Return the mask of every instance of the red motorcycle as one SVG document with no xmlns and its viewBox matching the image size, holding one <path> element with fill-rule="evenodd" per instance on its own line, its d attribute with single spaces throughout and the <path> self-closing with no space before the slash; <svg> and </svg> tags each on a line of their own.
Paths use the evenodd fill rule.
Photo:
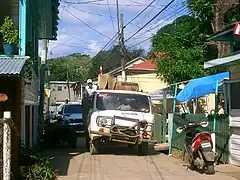
<svg viewBox="0 0 240 180">
<path fill-rule="evenodd" d="M 215 174 L 215 172 L 214 165 L 217 154 L 213 151 L 213 144 L 211 136 L 212 135 L 208 132 L 200 132 L 196 129 L 199 127 L 206 127 L 208 126 L 208 122 L 202 122 L 198 123 L 190 123 L 187 125 L 180 127 L 179 127 L 175 130 L 179 133 L 185 132 L 186 135 L 185 140 L 183 158 L 184 161 L 185 153 L 187 153 L 187 154 L 191 169 L 196 169 L 203 170 L 207 174 Z"/>
</svg>

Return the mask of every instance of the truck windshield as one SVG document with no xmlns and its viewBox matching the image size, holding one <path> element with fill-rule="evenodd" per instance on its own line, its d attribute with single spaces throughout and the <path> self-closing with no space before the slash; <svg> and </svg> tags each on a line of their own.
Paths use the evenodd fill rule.
<svg viewBox="0 0 240 180">
<path fill-rule="evenodd" d="M 68 104 L 70 105 L 65 105 L 64 112 L 65 113 L 82 113 L 82 106 L 78 104 Z"/>
<path fill-rule="evenodd" d="M 143 112 L 147 113 L 150 112 L 150 105 L 148 96 L 144 95 L 138 94 L 110 93 L 100 93 L 98 94 L 97 95 L 96 104 L 96 108 L 99 110 L 113 110 L 130 111 Z"/>
</svg>

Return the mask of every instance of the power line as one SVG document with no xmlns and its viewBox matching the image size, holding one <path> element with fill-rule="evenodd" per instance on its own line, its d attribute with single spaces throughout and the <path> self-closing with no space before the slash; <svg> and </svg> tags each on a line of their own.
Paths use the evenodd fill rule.
<svg viewBox="0 0 240 180">
<path fill-rule="evenodd" d="M 147 30 L 138 36 L 141 36 L 147 32 L 150 32 L 155 29 L 159 27 L 159 25 L 164 23 L 165 22 L 173 20 L 179 13 L 181 13 L 187 9 L 188 8 L 183 6 L 182 8 L 184 9 L 181 9 L 175 12 L 176 13 L 171 13 L 170 16 L 166 16 L 168 17 L 164 20 L 165 21 L 160 23 L 160 24 L 155 25 Z"/>
<path fill-rule="evenodd" d="M 149 5 L 145 8 L 139 13 L 131 20 L 122 28 L 124 29 L 130 24 L 139 16 L 149 7 L 151 6 L 151 4 L 156 0 L 154 0 L 149 4 L 147 4 Z M 117 35 L 120 33 L 119 20 L 119 7 L 118 0 L 116 0 L 117 12 L 117 16 L 118 30 L 117 34 L 115 34 L 113 38 L 111 39 L 114 39 L 116 35 Z M 105 49 L 104 48 L 112 41 L 110 40 L 102 49 L 101 51 Z"/>
<path fill-rule="evenodd" d="M 94 1 L 89 1 L 77 2 L 65 1 L 66 3 L 71 4 L 86 4 L 98 2 L 103 1 L 105 0 L 92 0 Z"/>
<path fill-rule="evenodd" d="M 101 49 L 102 50 L 98 52 L 100 52 L 103 51 L 114 38 L 118 35 L 120 31 L 119 22 L 119 7 L 118 0 L 116 0 L 116 4 L 115 4 L 117 7 L 117 16 L 118 28 L 118 32 L 114 35 L 112 39 L 109 40 L 111 41 L 108 41 L 106 45 Z M 155 0 L 152 1 L 152 2 L 147 5 L 147 7 L 146 7 L 141 11 L 131 20 L 122 28 L 124 29 L 130 24 L 138 17 L 148 8 L 152 5 Z"/>
<path fill-rule="evenodd" d="M 137 17 L 138 17 L 147 9 L 156 1 L 154 0 L 149 4 L 140 12 L 131 20 L 124 26 L 126 26 L 133 22 Z"/>
<path fill-rule="evenodd" d="M 157 24 L 151 25 L 153 26 L 142 33 L 138 36 L 133 38 L 134 39 L 140 38 L 147 33 L 147 32 L 152 33 L 152 30 L 159 27 L 160 24 L 164 24 L 163 23 L 168 21 L 169 19 L 170 21 L 177 15 L 179 15 L 177 14 L 181 12 L 186 9 L 188 8 L 186 7 L 182 10 L 178 11 L 174 11 L 174 13 L 171 13 L 171 14 L 164 17 L 165 19 L 166 17 L 168 18 L 163 21 L 165 22 L 160 22 L 160 23 L 156 25 Z M 161 21 L 159 20 L 163 20 L 159 18 L 158 20 Z"/>
<path fill-rule="evenodd" d="M 126 40 L 125 41 L 125 42 L 129 40 L 143 29 L 150 23 L 158 16 L 172 4 L 175 0 L 173 0 L 167 4 L 164 8 L 151 19 L 142 27 L 132 35 Z"/>
<path fill-rule="evenodd" d="M 148 11 L 145 15 L 143 19 L 141 19 L 135 23 L 138 24 L 141 20 L 142 22 L 144 18 L 157 7 L 155 6 L 161 1 L 159 0 L 158 0 L 154 6 L 151 10 L 152 11 Z"/>
<path fill-rule="evenodd" d="M 83 21 L 78 17 L 73 14 L 68 10 L 66 10 L 70 15 L 74 17 L 79 21 L 94 31 L 99 34 L 103 36 L 104 37 L 109 38 L 107 39 L 111 39 L 111 38 L 107 36 L 95 29 L 94 28 Z"/>
<path fill-rule="evenodd" d="M 77 10 L 88 14 L 95 15 L 103 17 L 109 17 L 109 16 L 104 15 L 102 14 L 89 12 L 81 9 L 76 8 L 75 6 L 70 6 Z M 113 17 L 110 13 L 110 17 L 112 19 L 116 17 Z"/>
<path fill-rule="evenodd" d="M 196 27 L 189 32 L 184 35 L 190 35 L 195 31 L 196 31 L 201 24 L 207 21 L 208 20 L 204 21 L 203 21 L 199 23 Z M 130 46 L 130 48 L 134 47 L 145 42 L 150 39 L 154 37 L 156 35 L 153 35 L 144 40 L 132 46 Z M 181 39 L 181 40 L 188 41 L 190 40 L 185 39 Z M 169 35 L 171 34 L 162 33 L 165 35 Z M 178 38 L 180 38 L 174 35 L 170 35 Z M 189 15 L 192 13 L 187 14 Z"/>
<path fill-rule="evenodd" d="M 118 33 L 117 33 L 107 42 L 108 43 L 104 45 L 104 46 L 99 52 L 103 51 L 110 43 L 114 43 L 114 39 L 115 41 L 118 36 Z"/>
<path fill-rule="evenodd" d="M 114 32 L 116 32 L 114 24 L 112 15 L 109 3 L 109 0 L 107 0 L 109 13 L 110 15 L 111 22 L 113 27 Z"/>
<path fill-rule="evenodd" d="M 91 5 L 104 6 L 108 6 L 108 4 L 106 3 L 94 3 L 98 1 L 93 2 L 95 1 L 90 2 L 90 1 L 85 3 L 79 2 L 74 2 L 64 1 L 71 4 L 86 4 Z M 119 7 L 134 7 L 132 6 L 137 7 L 141 7 L 145 6 L 144 7 L 148 5 L 146 4 L 134 4 L 136 5 L 132 4 L 119 4 Z M 115 6 L 117 5 L 113 3 L 109 3 L 110 6 Z M 166 6 L 165 4 L 161 4 L 158 6 L 162 6 L 162 7 Z M 155 5 L 151 5 L 150 7 L 155 7 Z"/>
</svg>

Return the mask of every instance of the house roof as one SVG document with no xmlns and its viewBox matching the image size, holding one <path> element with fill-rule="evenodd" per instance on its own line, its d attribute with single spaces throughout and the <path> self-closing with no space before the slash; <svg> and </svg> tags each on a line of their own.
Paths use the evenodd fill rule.
<svg viewBox="0 0 240 180">
<path fill-rule="evenodd" d="M 142 57 L 138 57 L 126 63 L 125 66 L 127 68 L 139 60 L 146 61 L 146 59 Z M 121 72 L 121 67 L 119 67 L 109 72 L 109 74 L 115 74 Z"/>
<path fill-rule="evenodd" d="M 136 70 L 134 69 L 138 70 L 137 69 L 141 70 L 139 69 L 146 70 L 155 70 L 157 67 L 157 63 L 156 65 L 155 60 L 151 59 L 148 60 L 143 62 L 139 64 L 136 64 L 130 67 L 129 70 L 134 70 L 132 69 Z"/>
<path fill-rule="evenodd" d="M 21 72 L 27 59 L 29 59 L 29 57 L 0 57 L 0 75 L 19 75 Z"/>
<path fill-rule="evenodd" d="M 229 56 L 224 57 L 215 59 L 210 61 L 208 61 L 204 63 L 204 67 L 205 69 L 219 66 L 225 66 L 223 65 L 227 66 L 235 64 L 235 63 L 239 63 L 240 59 L 240 53 L 238 52 L 234 53 L 236 54 L 232 54 Z"/>
</svg>

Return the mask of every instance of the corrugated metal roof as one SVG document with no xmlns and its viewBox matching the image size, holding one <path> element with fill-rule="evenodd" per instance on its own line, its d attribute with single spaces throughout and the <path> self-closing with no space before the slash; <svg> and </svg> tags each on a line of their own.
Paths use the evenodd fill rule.
<svg viewBox="0 0 240 180">
<path fill-rule="evenodd" d="M 0 57 L 0 75 L 16 75 L 20 74 L 27 59 L 29 59 L 29 57 L 21 57 L 23 58 L 17 57 L 18 58 L 12 57 L 14 58 L 6 57 Z"/>
</svg>

